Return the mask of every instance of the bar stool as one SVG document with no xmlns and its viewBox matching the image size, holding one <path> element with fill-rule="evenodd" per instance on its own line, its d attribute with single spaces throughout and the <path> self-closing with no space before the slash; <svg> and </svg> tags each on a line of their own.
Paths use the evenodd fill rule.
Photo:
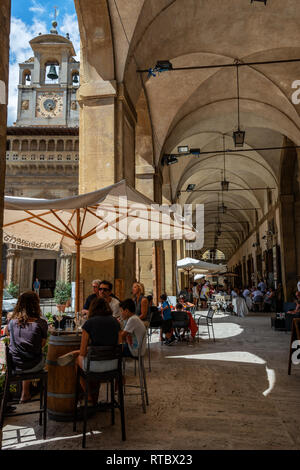
<svg viewBox="0 0 300 470">
<path fill-rule="evenodd" d="M 146 376 L 144 364 L 144 356 L 142 353 L 142 348 L 144 343 L 146 339 L 147 331 L 145 331 L 141 342 L 138 348 L 138 356 L 130 358 L 126 357 L 123 361 L 123 372 L 125 375 L 125 359 L 133 359 L 135 362 L 135 368 L 137 363 L 138 365 L 139 380 L 140 384 L 138 385 L 124 385 L 124 393 L 128 396 L 137 395 L 141 394 L 142 406 L 143 412 L 146 413 L 146 405 L 149 406 L 148 393 L 147 389 Z M 126 394 L 126 387 L 131 388 L 140 388 L 140 393 L 134 393 Z"/>
<path fill-rule="evenodd" d="M 46 439 L 47 415 L 47 395 L 48 373 L 45 369 L 37 372 L 17 374 L 13 372 L 12 361 L 8 345 L 5 345 L 6 367 L 5 382 L 3 395 L 0 412 L 0 450 L 2 446 L 2 433 L 4 422 L 4 417 L 26 415 L 39 413 L 39 425 L 43 425 L 43 439 Z M 39 379 L 41 383 L 40 398 L 38 399 L 31 400 L 31 402 L 39 401 L 40 405 L 39 409 L 34 411 L 17 413 L 7 413 L 5 412 L 8 401 L 10 386 L 12 384 L 19 384 L 26 380 L 35 380 Z"/>
<path fill-rule="evenodd" d="M 113 346 L 92 346 L 88 347 L 87 364 L 86 370 L 81 369 L 81 367 L 77 367 L 76 391 L 75 398 L 73 424 L 73 429 L 75 432 L 78 418 L 78 410 L 77 406 L 79 398 L 80 382 L 80 378 L 84 379 L 85 385 L 83 415 L 83 429 L 82 448 L 86 448 L 86 433 L 88 413 L 88 396 L 90 383 L 94 381 L 97 382 L 110 384 L 111 394 L 111 400 L 106 407 L 111 410 L 111 422 L 113 426 L 115 423 L 115 408 L 119 408 L 121 416 L 121 424 L 122 440 L 126 441 L 125 420 L 125 415 L 123 391 L 122 364 L 122 345 L 117 345 Z M 116 363 L 113 369 L 111 370 L 95 372 L 90 370 L 90 366 L 91 362 L 100 366 L 103 361 L 110 361 Z M 115 381 L 118 385 L 118 401 L 115 400 Z"/>
</svg>

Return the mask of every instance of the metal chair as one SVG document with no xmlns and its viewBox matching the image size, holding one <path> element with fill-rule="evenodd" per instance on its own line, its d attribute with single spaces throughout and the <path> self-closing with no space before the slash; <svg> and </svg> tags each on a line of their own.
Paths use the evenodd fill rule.
<svg viewBox="0 0 300 470">
<path fill-rule="evenodd" d="M 172 314 L 172 325 L 175 332 L 175 335 L 178 340 L 178 341 L 182 341 L 180 334 L 181 331 L 183 328 L 184 332 L 188 331 L 189 322 L 189 318 L 187 312 L 183 310 L 182 311 L 178 310 L 180 311 L 173 311 Z"/>
<path fill-rule="evenodd" d="M 152 336 L 152 332 L 155 331 L 160 331 L 162 323 L 162 318 L 161 313 L 158 309 L 157 307 L 152 307 L 153 309 L 150 316 L 150 320 L 149 325 L 147 330 L 149 347 L 148 351 L 149 353 L 150 348 L 150 344 Z M 149 371 L 151 371 L 150 359 L 149 360 Z M 149 357 L 150 358 L 150 354 Z"/>
<path fill-rule="evenodd" d="M 200 314 L 200 315 L 198 318 L 197 325 L 198 323 L 198 334 L 197 332 L 198 340 L 200 336 L 199 329 L 199 328 L 201 324 L 201 320 L 204 319 L 206 320 L 206 323 L 208 331 L 209 339 L 211 339 L 210 332 L 210 326 L 212 329 L 213 340 L 215 341 L 214 329 L 213 326 L 213 318 L 215 313 L 215 309 L 214 309 L 210 306 L 208 310 L 207 315 Z"/>
<path fill-rule="evenodd" d="M 19 373 L 15 373 L 13 368 L 12 359 L 9 350 L 8 343 L 5 347 L 6 365 L 5 382 L 3 395 L 0 412 L 0 448 L 1 450 L 2 439 L 1 439 L 4 422 L 4 417 L 26 415 L 39 413 L 39 426 L 43 425 L 43 439 L 46 439 L 47 415 L 47 395 L 48 373 L 47 371 L 43 369 L 37 372 Z M 41 383 L 40 392 L 40 398 L 31 400 L 31 402 L 35 402 L 39 401 L 40 405 L 38 410 L 16 413 L 6 413 L 6 409 L 8 402 L 10 387 L 11 384 L 20 384 L 26 380 L 36 380 L 39 379 Z"/>
<path fill-rule="evenodd" d="M 130 357 L 123 358 L 123 371 L 125 374 L 125 369 L 126 359 L 133 359 L 135 362 L 135 368 L 138 363 L 139 380 L 140 384 L 138 385 L 124 385 L 124 394 L 129 395 L 127 396 L 133 395 L 137 395 L 141 394 L 142 406 L 143 412 L 146 413 L 146 405 L 148 406 L 149 404 L 147 386 L 146 380 L 146 376 L 144 364 L 144 356 L 142 353 L 143 345 L 146 339 L 147 331 L 145 331 L 141 342 L 138 348 L 138 356 L 130 358 Z M 134 394 L 135 393 L 126 394 L 126 388 L 140 388 L 140 393 Z"/>
<path fill-rule="evenodd" d="M 113 345 L 111 346 L 90 346 L 88 349 L 86 372 L 80 366 L 77 369 L 75 400 L 74 411 L 73 430 L 76 431 L 76 427 L 78 415 L 78 405 L 80 386 L 80 377 L 85 381 L 84 403 L 83 412 L 83 429 L 82 448 L 86 448 L 86 435 L 88 408 L 88 397 L 90 382 L 110 383 L 111 389 L 111 401 L 106 404 L 106 408 L 111 409 L 111 421 L 113 426 L 115 423 L 115 408 L 120 408 L 121 422 L 122 440 L 126 441 L 124 404 L 123 387 L 122 362 L 122 345 Z M 117 360 L 117 366 L 115 369 L 103 372 L 94 372 L 90 370 L 91 362 L 97 361 L 100 365 L 102 361 Z M 118 401 L 115 400 L 115 380 L 118 385 Z"/>
</svg>

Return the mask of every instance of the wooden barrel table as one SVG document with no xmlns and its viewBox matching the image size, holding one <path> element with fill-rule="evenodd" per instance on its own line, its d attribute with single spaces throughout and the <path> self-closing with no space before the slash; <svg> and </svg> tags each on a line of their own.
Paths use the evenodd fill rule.
<svg viewBox="0 0 300 470">
<path fill-rule="evenodd" d="M 81 335 L 77 335 L 74 333 L 68 333 L 62 332 L 58 335 L 55 331 L 49 338 L 48 353 L 47 357 L 48 381 L 47 407 L 49 418 L 56 421 L 72 421 L 73 417 L 75 400 L 76 372 L 74 364 L 66 366 L 60 366 L 56 363 L 58 357 L 74 350 L 80 350 Z"/>
</svg>

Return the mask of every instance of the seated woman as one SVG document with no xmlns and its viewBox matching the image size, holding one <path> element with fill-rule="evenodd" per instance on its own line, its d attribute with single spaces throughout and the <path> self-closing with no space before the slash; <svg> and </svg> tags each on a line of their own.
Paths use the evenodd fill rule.
<svg viewBox="0 0 300 470">
<path fill-rule="evenodd" d="M 88 318 L 82 327 L 82 334 L 80 350 L 70 352 L 63 356 L 60 356 L 57 361 L 60 366 L 64 366 L 76 361 L 76 365 L 86 371 L 87 365 L 87 360 L 88 346 L 110 346 L 119 344 L 120 324 L 117 319 L 113 317 L 111 308 L 104 298 L 98 297 L 91 302 L 88 313 Z M 117 368 L 117 360 L 110 361 L 90 362 L 90 371 L 95 372 L 103 372 Z M 99 383 L 91 382 L 89 398 L 89 404 L 96 405 L 98 400 L 99 390 Z M 85 390 L 85 381 L 82 379 L 81 386 Z"/>
<path fill-rule="evenodd" d="M 300 299 L 298 299 L 296 304 L 296 308 L 293 310 L 288 311 L 287 313 L 290 314 L 296 314 L 300 313 Z"/>
<path fill-rule="evenodd" d="M 39 298 L 36 293 L 30 291 L 22 294 L 19 298 L 8 326 L 8 333 L 10 337 L 10 341 L 9 350 L 11 355 L 14 371 L 19 374 L 33 372 L 37 372 L 43 369 L 45 362 L 45 357 L 42 352 L 42 349 L 46 343 L 48 328 L 47 322 L 41 318 L 41 314 Z M 22 381 L 22 391 L 20 403 L 24 403 L 30 401 L 31 397 L 30 392 L 30 381 Z"/>
</svg>

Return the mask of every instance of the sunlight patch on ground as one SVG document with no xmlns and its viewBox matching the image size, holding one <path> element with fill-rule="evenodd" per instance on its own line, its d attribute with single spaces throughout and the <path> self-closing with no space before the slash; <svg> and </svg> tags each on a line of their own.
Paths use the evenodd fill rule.
<svg viewBox="0 0 300 470">
<path fill-rule="evenodd" d="M 263 395 L 266 396 L 271 392 L 275 385 L 276 379 L 276 375 L 274 370 L 272 369 L 268 369 L 267 365 L 266 367 L 266 371 L 269 383 L 269 388 L 263 392 Z"/>
<path fill-rule="evenodd" d="M 45 440 L 41 439 L 37 439 L 34 429 L 26 427 L 8 425 L 3 428 L 2 450 L 9 449 L 19 449 L 31 446 L 46 444 L 50 442 L 82 438 L 82 434 L 78 434 L 71 436 L 62 436 Z M 101 431 L 93 431 L 86 433 L 87 437 L 92 435 L 101 434 Z"/>
<path fill-rule="evenodd" d="M 236 362 L 252 364 L 265 364 L 265 361 L 259 357 L 251 353 L 244 351 L 233 351 L 231 352 L 222 352 L 207 354 L 182 355 L 178 356 L 167 356 L 167 358 L 180 358 L 184 359 L 205 360 L 223 361 L 232 362 Z"/>
</svg>

